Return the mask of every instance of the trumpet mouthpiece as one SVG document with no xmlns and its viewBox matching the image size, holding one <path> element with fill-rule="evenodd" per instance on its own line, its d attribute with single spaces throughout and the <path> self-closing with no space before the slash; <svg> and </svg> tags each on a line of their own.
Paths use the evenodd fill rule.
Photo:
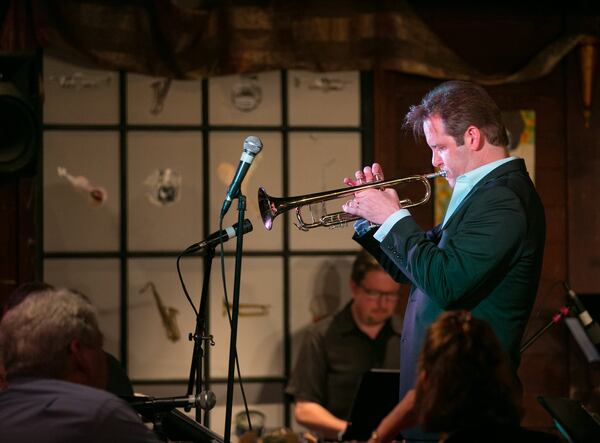
<svg viewBox="0 0 600 443">
<path fill-rule="evenodd" d="M 428 179 L 433 179 L 439 177 L 446 177 L 447 173 L 446 170 L 441 169 L 436 172 L 428 174 L 424 174 L 426 175 L 422 176 Z"/>
</svg>

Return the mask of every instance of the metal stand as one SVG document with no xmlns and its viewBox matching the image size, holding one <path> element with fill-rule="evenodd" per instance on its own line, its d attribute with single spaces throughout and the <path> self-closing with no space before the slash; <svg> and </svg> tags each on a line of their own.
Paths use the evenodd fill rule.
<svg viewBox="0 0 600 443">
<path fill-rule="evenodd" d="M 204 269 L 203 284 L 198 313 L 197 312 L 195 330 L 194 334 L 189 333 L 189 340 L 194 342 L 187 392 L 188 397 L 192 395 L 195 387 L 196 395 L 200 395 L 206 397 L 206 404 L 200 408 L 196 408 L 196 421 L 207 426 L 206 412 L 214 406 L 216 398 L 213 392 L 204 389 L 203 381 L 208 379 L 207 355 L 204 351 L 203 342 L 209 342 L 212 346 L 214 344 L 212 335 L 205 336 L 206 313 L 212 261 L 216 252 L 213 247 L 206 247 L 204 255 Z M 202 417 L 201 409 L 205 409 L 204 417 Z"/>
<path fill-rule="evenodd" d="M 241 275 L 241 271 L 243 240 L 243 235 L 238 235 L 236 246 L 235 269 L 233 299 L 231 310 L 231 330 L 229 354 L 229 360 L 227 384 L 227 397 L 224 436 L 224 442 L 229 443 L 231 431 L 232 413 L 235 367 L 238 317 L 239 307 L 239 298 Z M 238 226 L 242 226 L 245 217 L 246 203 L 246 197 L 240 193 L 238 200 Z"/>
<path fill-rule="evenodd" d="M 534 343 L 542 335 L 551 327 L 560 321 L 570 313 L 571 306 L 561 306 L 558 311 L 553 315 L 551 320 L 547 324 L 541 328 L 530 338 L 522 345 L 520 349 L 520 353 L 522 353 Z"/>
</svg>

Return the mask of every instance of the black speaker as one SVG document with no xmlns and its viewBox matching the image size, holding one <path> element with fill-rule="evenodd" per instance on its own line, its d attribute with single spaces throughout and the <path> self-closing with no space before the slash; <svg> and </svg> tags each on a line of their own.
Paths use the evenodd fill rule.
<svg viewBox="0 0 600 443">
<path fill-rule="evenodd" d="M 0 52 L 0 175 L 25 174 L 34 174 L 36 170 L 36 161 L 41 142 L 41 103 L 39 91 L 40 77 L 40 66 L 39 59 L 34 55 L 4 53 Z"/>
</svg>

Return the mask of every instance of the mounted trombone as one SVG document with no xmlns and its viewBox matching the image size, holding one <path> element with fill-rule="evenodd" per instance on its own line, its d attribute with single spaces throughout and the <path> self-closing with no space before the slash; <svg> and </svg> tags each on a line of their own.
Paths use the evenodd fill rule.
<svg viewBox="0 0 600 443">
<path fill-rule="evenodd" d="M 400 203 L 404 209 L 424 204 L 431 198 L 431 187 L 429 180 L 439 177 L 445 177 L 445 171 L 438 172 L 421 175 L 416 175 L 403 178 L 388 180 L 377 180 L 361 185 L 299 196 L 277 198 L 269 196 L 261 186 L 258 191 L 258 200 L 259 208 L 264 225 L 267 230 L 271 229 L 275 218 L 284 212 L 295 209 L 297 222 L 295 225 L 301 230 L 306 231 L 319 227 L 339 227 L 360 218 L 342 211 L 315 217 L 309 205 L 347 197 L 364 190 L 374 188 L 383 189 L 413 182 L 419 182 L 423 184 L 425 192 L 422 198 L 415 202 L 409 199 L 402 199 Z M 301 208 L 308 205 L 313 221 L 307 223 L 302 217 Z"/>
</svg>

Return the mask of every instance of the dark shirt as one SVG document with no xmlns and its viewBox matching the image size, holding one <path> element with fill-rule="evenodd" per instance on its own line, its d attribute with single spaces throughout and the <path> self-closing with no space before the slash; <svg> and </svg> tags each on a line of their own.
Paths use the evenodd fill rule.
<svg viewBox="0 0 600 443">
<path fill-rule="evenodd" d="M 107 370 L 107 383 L 106 390 L 117 396 L 133 396 L 134 394 L 131 382 L 127 374 L 118 360 L 111 354 L 105 352 L 106 356 Z"/>
<path fill-rule="evenodd" d="M 103 442 L 120 443 L 159 443 L 157 436 L 144 425 L 139 418 L 127 404 L 112 394 L 105 391 L 82 385 L 54 379 L 23 377 L 9 380 L 9 388 L 0 393 L 0 440 L 4 443 L 30 442 L 47 443 L 99 443 Z"/>
<path fill-rule="evenodd" d="M 286 393 L 294 397 L 294 399 L 318 403 L 338 418 L 347 419 L 351 408 L 353 399 L 362 374 L 373 368 L 399 369 L 399 349 L 400 327 L 398 318 L 388 320 L 376 338 L 372 339 L 358 328 L 352 316 L 350 303 L 335 315 L 321 320 L 315 324 L 307 331 L 289 384 L 286 389 Z"/>
</svg>

